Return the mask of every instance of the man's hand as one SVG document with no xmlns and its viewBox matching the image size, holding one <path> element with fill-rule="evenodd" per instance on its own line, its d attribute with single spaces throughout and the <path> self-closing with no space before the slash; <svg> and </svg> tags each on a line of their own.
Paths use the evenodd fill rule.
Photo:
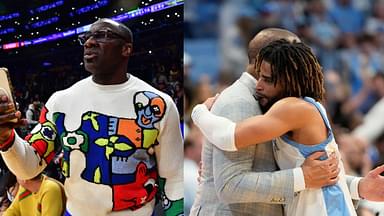
<svg viewBox="0 0 384 216">
<path fill-rule="evenodd" d="M 384 176 L 379 175 L 384 172 L 384 165 L 382 165 L 372 170 L 363 178 L 359 181 L 358 188 L 359 196 L 362 198 L 372 201 L 384 201 Z"/>
<path fill-rule="evenodd" d="M 213 97 L 211 97 L 207 99 L 206 100 L 204 103 L 204 104 L 208 109 L 209 111 L 218 97 L 220 95 L 218 94 L 217 94 Z"/>
<path fill-rule="evenodd" d="M 13 128 L 19 127 L 21 126 L 25 126 L 27 122 L 26 121 L 25 119 L 21 119 L 21 112 L 17 110 L 13 103 L 10 103 L 7 96 L 3 95 L 0 95 L 0 144 L 7 140 L 11 134 Z"/>
<path fill-rule="evenodd" d="M 339 162 L 335 154 L 331 154 L 326 160 L 319 160 L 321 156 L 326 156 L 326 152 L 315 152 L 307 158 L 301 166 L 303 171 L 306 188 L 315 188 L 317 189 L 326 186 L 335 184 L 338 180 L 338 175 L 340 171 L 338 164 Z"/>
</svg>

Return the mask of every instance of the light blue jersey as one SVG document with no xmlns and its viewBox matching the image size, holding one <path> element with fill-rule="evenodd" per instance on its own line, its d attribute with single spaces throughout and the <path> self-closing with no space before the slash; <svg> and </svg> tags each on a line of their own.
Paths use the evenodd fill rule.
<svg viewBox="0 0 384 216">
<path fill-rule="evenodd" d="M 329 154 L 335 152 L 340 160 L 339 163 L 340 171 L 338 183 L 334 185 L 325 187 L 321 189 L 307 189 L 299 193 L 294 197 L 293 202 L 288 203 L 285 207 L 285 215 L 290 216 L 304 216 L 308 215 L 325 216 L 355 216 L 356 214 L 346 182 L 345 173 L 338 148 L 333 135 L 325 110 L 322 105 L 311 98 L 305 96 L 304 100 L 316 106 L 320 113 L 328 129 L 328 135 L 326 140 L 319 144 L 310 146 L 298 143 L 289 139 L 287 134 L 273 140 L 275 157 L 280 169 L 289 169 L 300 166 L 308 156 L 317 151 L 325 151 Z"/>
</svg>

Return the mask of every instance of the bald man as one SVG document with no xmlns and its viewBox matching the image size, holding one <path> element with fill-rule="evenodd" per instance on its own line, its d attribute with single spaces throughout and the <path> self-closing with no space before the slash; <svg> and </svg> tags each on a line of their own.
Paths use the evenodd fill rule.
<svg viewBox="0 0 384 216">
<path fill-rule="evenodd" d="M 309 188 L 317 188 L 335 183 L 334 173 L 338 173 L 337 161 L 333 156 L 324 161 L 314 160 L 320 157 L 323 153 L 316 153 L 304 162 L 302 167 L 286 170 L 278 170 L 274 157 L 271 142 L 252 146 L 236 152 L 226 152 L 215 147 L 210 143 L 206 143 L 203 148 L 202 155 L 202 169 L 201 182 L 190 215 L 222 215 L 227 216 L 238 215 L 283 215 L 283 209 L 282 205 L 292 200 L 296 192 Z M 246 70 L 236 82 L 221 93 L 211 110 L 214 114 L 228 118 L 236 122 L 261 113 L 260 107 L 254 96 L 256 85 L 255 69 L 254 65 L 257 53 L 270 42 L 283 38 L 291 41 L 295 40 L 300 41 L 296 35 L 286 30 L 274 28 L 269 28 L 261 31 L 249 42 L 248 51 L 249 63 Z"/>
</svg>

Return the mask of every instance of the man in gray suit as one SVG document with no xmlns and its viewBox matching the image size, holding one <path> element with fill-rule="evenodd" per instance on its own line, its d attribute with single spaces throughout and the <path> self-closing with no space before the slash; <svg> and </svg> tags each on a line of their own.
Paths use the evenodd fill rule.
<svg viewBox="0 0 384 216">
<path fill-rule="evenodd" d="M 306 160 L 301 168 L 286 170 L 278 170 L 272 150 L 272 144 L 270 142 L 263 144 L 255 145 L 236 152 L 224 152 L 208 142 L 204 145 L 202 153 L 202 161 L 203 165 L 200 184 L 190 215 L 261 215 L 283 215 L 282 205 L 292 199 L 296 192 L 309 188 L 318 188 L 335 183 L 339 172 L 337 160 L 333 157 L 323 161 L 315 160 L 325 153 L 316 153 Z M 248 52 L 249 62 L 247 69 L 237 81 L 221 93 L 211 110 L 214 114 L 229 118 L 234 121 L 240 121 L 252 116 L 261 114 L 259 106 L 253 95 L 256 87 L 256 80 L 254 76 L 254 65 L 257 54 L 261 48 L 272 41 L 284 38 L 291 41 L 299 39 L 296 35 L 283 29 L 270 28 L 260 31 L 249 44 Z"/>
</svg>

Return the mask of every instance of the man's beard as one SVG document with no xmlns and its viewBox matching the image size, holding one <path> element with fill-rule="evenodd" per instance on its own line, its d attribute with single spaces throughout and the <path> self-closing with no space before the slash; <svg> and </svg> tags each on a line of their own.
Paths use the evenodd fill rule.
<svg viewBox="0 0 384 216">
<path fill-rule="evenodd" d="M 267 103 L 264 105 L 262 105 L 259 101 L 259 106 L 262 113 L 263 114 L 264 114 L 271 108 L 274 103 L 283 98 L 281 95 L 276 96 L 271 98 L 268 98 L 260 94 L 256 94 L 256 100 L 258 100 L 262 98 L 267 100 Z"/>
</svg>

